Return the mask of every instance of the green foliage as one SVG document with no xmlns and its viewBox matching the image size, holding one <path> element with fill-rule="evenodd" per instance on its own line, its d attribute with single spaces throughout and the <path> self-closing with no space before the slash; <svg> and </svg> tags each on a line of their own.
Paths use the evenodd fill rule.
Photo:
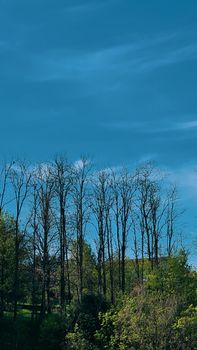
<svg viewBox="0 0 197 350">
<path fill-rule="evenodd" d="M 86 294 L 93 293 L 96 291 L 95 288 L 97 285 L 97 277 L 96 260 L 94 255 L 92 252 L 90 245 L 89 246 L 86 242 L 84 245 L 83 259 L 84 269 L 84 286 L 83 286 L 85 295 Z"/>
<path fill-rule="evenodd" d="M 67 326 L 66 345 L 68 349 L 87 349 L 91 350 L 96 349 L 95 344 L 95 334 L 100 325 L 99 314 L 102 311 L 106 310 L 107 305 L 105 301 L 99 296 L 93 295 L 85 295 L 80 303 L 71 304 L 67 309 L 67 315 L 70 315 L 66 319 Z"/>
<path fill-rule="evenodd" d="M 89 244 L 85 241 L 83 243 L 83 294 L 85 294 L 96 293 L 97 289 L 97 275 L 96 260 L 94 255 Z M 74 241 L 72 242 L 71 253 L 70 266 L 71 272 L 70 270 L 72 292 L 74 299 L 78 299 L 78 269 L 76 261 L 77 251 L 77 243 L 78 242 Z"/>
<path fill-rule="evenodd" d="M 66 349 L 69 350 L 97 350 L 96 346 L 84 337 L 84 333 L 81 331 L 80 330 L 78 325 L 76 323 L 76 325 L 73 332 L 69 332 L 66 336 L 65 338 L 66 344 Z"/>
<path fill-rule="evenodd" d="M 111 340 L 114 336 L 115 327 L 114 320 L 115 322 L 116 312 L 115 314 L 114 310 L 109 310 L 109 311 L 102 314 L 102 313 L 99 314 L 100 324 L 100 329 L 96 331 L 95 336 L 95 340 L 99 347 L 99 348 L 104 349 L 109 349 L 109 345 L 111 341 Z"/>
<path fill-rule="evenodd" d="M 130 349 L 130 348 L 143 350 L 160 349 L 165 349 L 170 335 L 170 327 L 176 313 L 176 300 L 168 299 L 164 299 L 160 293 L 154 294 L 148 294 L 142 293 L 140 296 L 129 298 L 128 299 L 118 313 L 114 315 L 113 319 L 114 329 L 114 336 L 111 338 L 110 343 L 111 349 L 116 348 L 122 350 Z"/>
<path fill-rule="evenodd" d="M 175 256 L 160 259 L 159 264 L 152 267 L 148 260 L 144 260 L 144 283 L 140 284 L 136 277 L 132 260 L 127 258 L 126 263 L 127 286 L 125 295 L 119 294 L 115 285 L 116 295 L 116 300 L 113 306 L 97 294 L 96 263 L 94 255 L 91 251 L 90 246 L 84 243 L 84 282 L 83 297 L 80 303 L 77 297 L 77 268 L 75 260 L 70 260 L 72 271 L 72 285 L 73 297 L 70 303 L 66 305 L 64 318 L 57 313 L 57 308 L 53 308 L 53 313 L 46 316 L 42 323 L 31 321 L 31 304 L 26 305 L 27 311 L 18 305 L 18 317 L 16 322 L 13 321 L 13 313 L 9 311 L 9 306 L 12 299 L 12 278 L 14 247 L 13 222 L 11 218 L 5 216 L 0 223 L 0 263 L 4 273 L 4 277 L 0 285 L 0 292 L 7 307 L 4 317 L 0 318 L 0 348 L 10 350 L 17 347 L 23 350 L 80 350 L 178 350 L 182 349 L 189 350 L 197 348 L 197 273 L 188 266 L 186 253 L 182 251 Z M 20 253 L 20 296 L 25 300 L 24 294 L 30 295 L 31 290 L 27 278 L 28 273 L 26 259 L 26 250 L 21 248 Z M 75 254 L 75 242 L 71 253 Z M 115 269 L 116 279 L 118 273 Z M 56 287 L 58 292 L 58 283 Z"/>
<path fill-rule="evenodd" d="M 139 350 L 154 350 L 196 349 L 196 333 L 197 327 L 196 318 L 196 302 L 197 276 L 196 272 L 191 270 L 187 264 L 187 255 L 182 251 L 176 257 L 166 258 L 160 261 L 160 265 L 152 270 L 147 263 L 145 272 L 146 280 L 143 286 L 139 286 L 133 289 L 133 293 L 123 298 L 121 303 L 106 313 L 100 315 L 100 328 L 95 335 L 95 339 L 100 349 L 115 349 L 124 350 L 128 349 Z M 190 306 L 191 300 L 194 304 Z"/>
<path fill-rule="evenodd" d="M 12 307 L 14 287 L 14 277 L 15 255 L 15 222 L 12 216 L 3 213 L 0 217 L 0 272 L 0 310 L 2 315 L 5 309 L 11 309 Z M 19 271 L 18 282 L 19 286 L 18 295 L 18 301 L 22 301 L 24 302 L 29 292 L 28 287 L 28 281 L 29 277 L 27 259 L 28 254 L 27 247 L 23 234 L 19 233 L 18 243 L 19 245 Z"/>
<path fill-rule="evenodd" d="M 12 302 L 13 283 L 14 251 L 14 222 L 12 218 L 7 214 L 1 214 L 0 219 L 0 272 L 1 270 L 0 279 L 0 303 L 1 303 L 0 307 L 2 314 L 5 308 L 5 304 Z"/>
<path fill-rule="evenodd" d="M 187 262 L 187 256 L 186 251 L 182 250 L 175 256 L 161 259 L 160 263 L 157 268 L 147 273 L 147 280 L 145 284 L 146 288 L 151 291 L 160 291 L 168 296 L 172 295 L 176 295 L 180 302 L 186 304 L 197 303 L 197 275 L 195 271 L 192 271 Z"/>
<path fill-rule="evenodd" d="M 186 310 L 182 311 L 180 315 L 176 320 L 173 326 L 175 342 L 175 344 L 177 344 L 181 347 L 185 349 L 196 349 L 197 347 L 197 308 L 192 305 L 190 305 Z"/>
</svg>

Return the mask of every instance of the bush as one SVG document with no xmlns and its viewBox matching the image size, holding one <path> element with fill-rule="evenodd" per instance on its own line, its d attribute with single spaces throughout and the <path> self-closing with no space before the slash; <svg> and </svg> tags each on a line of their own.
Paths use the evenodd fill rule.
<svg viewBox="0 0 197 350">
<path fill-rule="evenodd" d="M 177 305 L 175 297 L 165 298 L 159 293 L 146 294 L 145 292 L 140 295 L 127 298 L 120 310 L 113 313 L 106 314 L 102 317 L 101 330 L 97 332 L 97 339 L 100 343 L 100 348 L 105 349 L 113 349 L 125 350 L 129 349 L 138 350 L 150 350 L 157 349 L 162 350 L 166 349 L 167 343 L 169 346 L 169 340 L 171 337 L 172 328 L 171 327 L 174 321 L 176 315 Z"/>
<path fill-rule="evenodd" d="M 85 338 L 83 332 L 81 332 L 77 324 L 76 325 L 73 332 L 68 333 L 65 338 L 66 344 L 66 350 L 98 350 L 95 345 Z"/>
<path fill-rule="evenodd" d="M 190 305 L 186 310 L 182 312 L 180 316 L 176 319 L 176 321 L 173 326 L 174 332 L 174 339 L 175 345 L 179 345 L 179 348 L 188 349 L 197 349 L 197 308 L 192 305 Z"/>
</svg>

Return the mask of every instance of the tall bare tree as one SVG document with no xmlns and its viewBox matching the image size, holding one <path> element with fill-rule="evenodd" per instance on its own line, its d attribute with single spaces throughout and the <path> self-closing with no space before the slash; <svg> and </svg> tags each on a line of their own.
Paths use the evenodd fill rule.
<svg viewBox="0 0 197 350">
<path fill-rule="evenodd" d="M 20 233 L 20 220 L 23 208 L 29 191 L 31 178 L 31 174 L 25 162 L 18 162 L 13 164 L 9 172 L 9 175 L 11 182 L 14 194 L 15 212 L 15 247 L 14 280 L 14 316 L 15 320 L 17 316 L 17 307 L 19 288 L 19 263 Z"/>
<path fill-rule="evenodd" d="M 135 177 L 130 174 L 129 174 L 127 170 L 123 170 L 121 174 L 120 175 L 119 183 L 120 201 L 120 210 L 121 232 L 121 287 L 123 294 L 125 291 L 125 266 L 126 250 L 127 246 L 128 234 L 132 224 L 132 218 L 133 198 L 135 191 Z"/>
<path fill-rule="evenodd" d="M 115 218 L 116 232 L 117 243 L 118 251 L 118 270 L 119 290 L 120 288 L 124 294 L 125 291 L 125 263 L 127 244 L 128 238 L 128 234 L 132 224 L 132 210 L 134 203 L 134 194 L 136 190 L 136 184 L 135 175 L 129 173 L 127 169 L 123 169 L 117 174 L 112 171 L 112 179 L 111 183 L 113 195 L 113 204 Z"/>
<path fill-rule="evenodd" d="M 178 197 L 176 185 L 172 185 L 168 192 L 167 197 L 167 230 L 166 234 L 167 242 L 167 255 L 170 256 L 172 255 L 174 247 L 175 225 L 176 220 L 181 213 L 181 210 L 180 213 L 177 209 L 177 205 Z"/>
<path fill-rule="evenodd" d="M 109 176 L 106 171 L 99 171 L 93 178 L 93 191 L 92 206 L 94 215 L 97 223 L 98 239 L 98 290 L 100 294 L 106 295 L 107 288 L 106 281 L 106 247 L 107 241 L 106 243 L 107 236 L 109 240 L 110 229 L 109 222 Z M 110 243 L 108 240 L 108 244 Z"/>
<path fill-rule="evenodd" d="M 112 209 L 112 203 L 111 196 L 106 206 L 106 235 L 107 245 L 108 259 L 109 267 L 110 287 L 110 293 L 111 303 L 113 304 L 115 299 L 114 286 L 114 244 L 113 239 L 114 239 L 113 235 L 112 220 L 111 207 Z"/>
<path fill-rule="evenodd" d="M 53 231 L 54 222 L 52 201 L 54 197 L 54 179 L 53 179 L 51 166 L 49 164 L 45 165 L 40 165 L 37 171 L 37 180 L 38 200 L 39 214 L 38 212 L 39 228 L 38 234 L 39 236 L 39 248 L 41 256 L 42 266 L 42 289 L 41 312 L 41 319 L 45 316 L 46 312 L 51 313 L 50 292 L 51 273 L 50 258 L 50 247 L 54 238 L 55 233 Z"/>
<path fill-rule="evenodd" d="M 118 289 L 121 290 L 121 231 L 120 212 L 121 205 L 120 201 L 119 184 L 119 175 L 114 171 L 112 171 L 111 174 L 111 184 L 110 184 L 113 196 L 112 209 L 114 214 L 116 233 L 116 239 L 118 258 Z"/>
<path fill-rule="evenodd" d="M 61 312 L 63 316 L 65 309 L 65 296 L 66 298 L 65 289 L 65 281 L 66 279 L 67 294 L 67 298 L 69 302 L 71 299 L 70 272 L 69 265 L 69 246 L 68 227 L 67 223 L 68 217 L 68 213 L 70 194 L 73 183 L 73 171 L 71 166 L 66 159 L 60 157 L 55 159 L 54 166 L 54 170 L 53 174 L 55 183 L 55 191 L 57 196 L 58 204 L 58 215 L 59 221 L 58 225 L 59 235 L 60 257 L 60 300 Z M 66 271 L 64 270 L 66 266 Z"/>
<path fill-rule="evenodd" d="M 88 178 L 91 167 L 91 165 L 89 161 L 86 157 L 82 157 L 82 159 L 74 165 L 74 169 L 75 177 L 73 187 L 73 191 L 74 215 L 74 226 L 76 231 L 77 251 L 76 257 L 77 261 L 78 277 L 78 283 L 79 287 L 78 290 L 79 300 L 82 301 L 83 291 L 83 258 L 84 242 L 86 226 L 89 218 L 89 188 L 88 190 L 89 183 Z"/>
<path fill-rule="evenodd" d="M 31 292 L 32 312 L 32 320 L 34 320 L 36 316 L 37 312 L 36 303 L 36 282 L 37 268 L 36 263 L 38 254 L 38 203 L 39 205 L 38 196 L 38 189 L 37 178 L 33 173 L 31 184 L 31 188 L 32 196 L 31 194 L 32 202 L 32 206 L 30 216 L 30 226 L 32 230 L 32 234 L 30 240 L 31 245 L 31 249 L 30 253 L 32 269 L 31 270 L 31 275 L 32 273 L 31 279 L 32 283 L 31 284 L 32 288 Z"/>
</svg>

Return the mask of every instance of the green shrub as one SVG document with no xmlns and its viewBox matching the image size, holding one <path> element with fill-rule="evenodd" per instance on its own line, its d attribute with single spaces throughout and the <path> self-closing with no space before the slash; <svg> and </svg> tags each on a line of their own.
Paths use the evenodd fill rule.
<svg viewBox="0 0 197 350">
<path fill-rule="evenodd" d="M 85 338 L 83 332 L 81 332 L 77 324 L 76 325 L 73 332 L 68 333 L 65 338 L 66 344 L 66 350 L 98 350 L 95 345 Z"/>
<path fill-rule="evenodd" d="M 192 305 L 190 305 L 186 310 L 182 312 L 180 316 L 176 319 L 176 321 L 173 326 L 174 331 L 175 335 L 174 337 L 175 339 L 175 345 L 177 345 L 184 349 L 197 349 L 197 308 Z"/>
</svg>

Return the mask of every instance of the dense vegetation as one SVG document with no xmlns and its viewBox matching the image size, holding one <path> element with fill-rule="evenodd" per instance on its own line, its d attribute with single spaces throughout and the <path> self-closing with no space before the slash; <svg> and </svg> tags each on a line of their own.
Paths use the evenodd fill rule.
<svg viewBox="0 0 197 350">
<path fill-rule="evenodd" d="M 179 230 L 178 219 L 182 209 L 178 207 L 178 199 L 176 187 L 169 182 L 165 174 L 151 164 L 145 164 L 132 171 L 125 169 L 110 169 L 95 171 L 88 160 L 84 158 L 75 164 L 71 164 L 60 156 L 51 163 L 29 166 L 23 162 L 12 162 L 2 167 L 0 179 L 0 349 L 45 349 L 49 350 L 64 349 L 82 350 L 117 349 L 123 350 L 136 349 L 148 350 L 197 349 L 197 272 L 188 265 L 187 253 L 179 243 Z"/>
</svg>

